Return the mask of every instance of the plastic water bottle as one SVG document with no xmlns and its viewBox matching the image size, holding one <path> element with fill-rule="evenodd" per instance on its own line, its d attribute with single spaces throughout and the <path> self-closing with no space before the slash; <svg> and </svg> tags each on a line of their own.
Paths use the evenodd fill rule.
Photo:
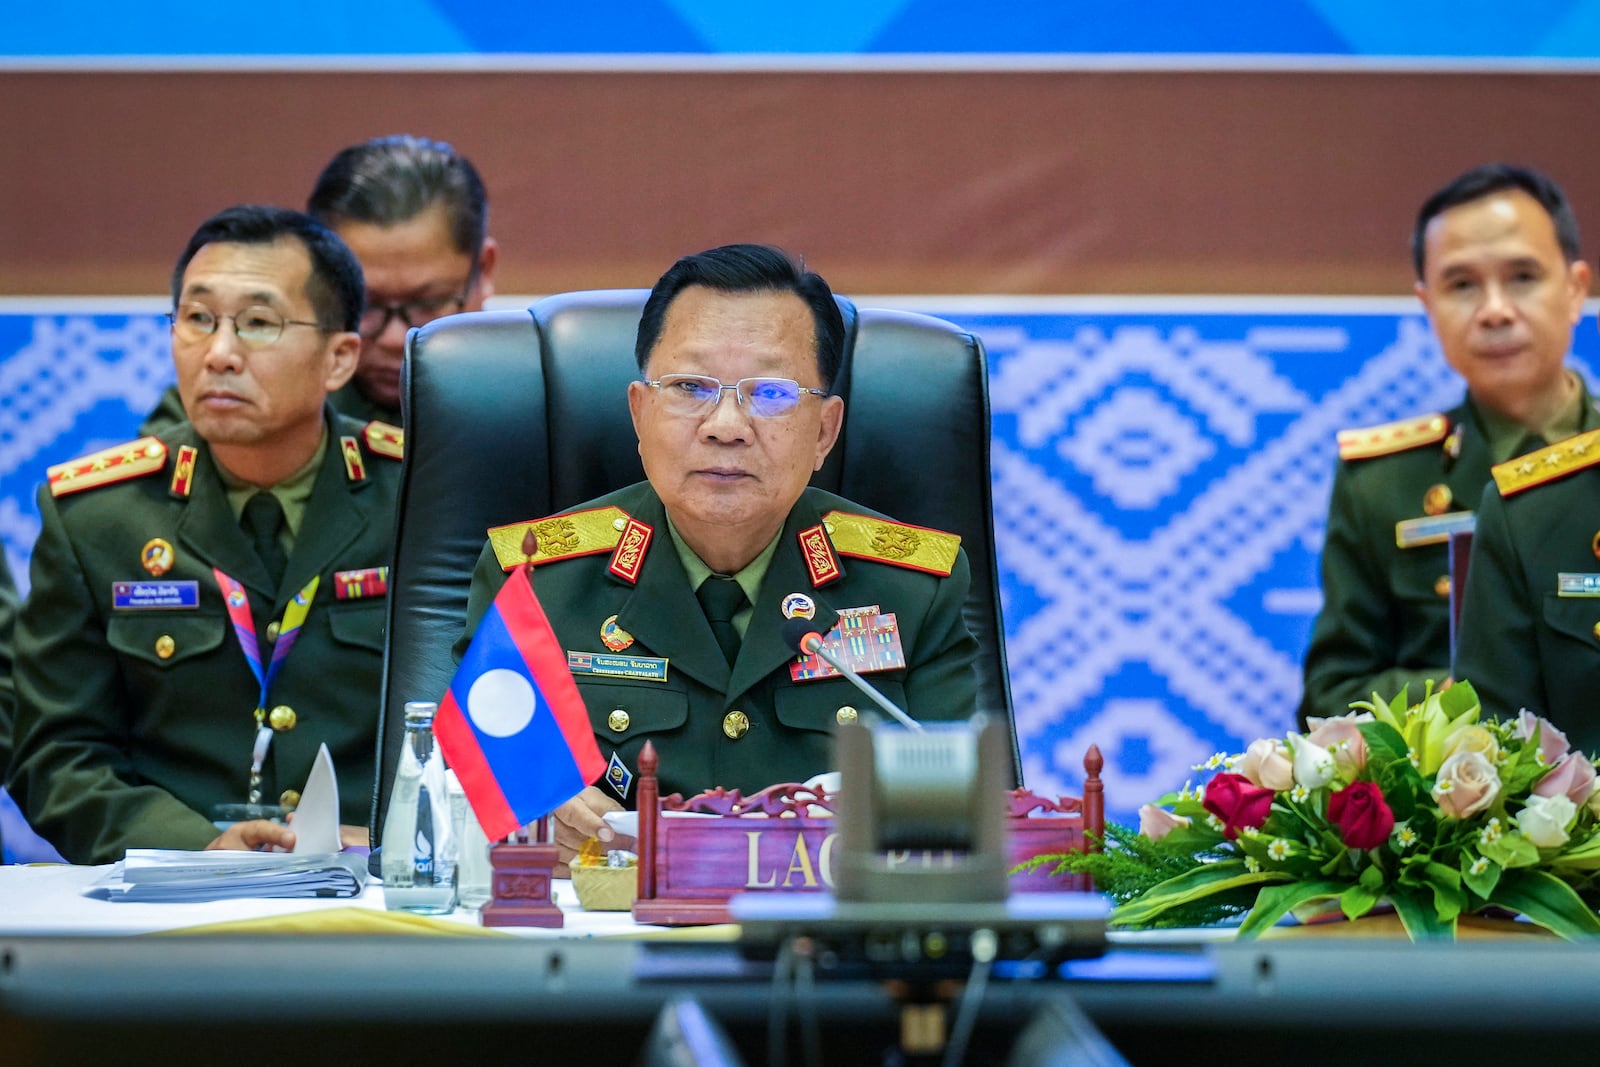
<svg viewBox="0 0 1600 1067">
<path fill-rule="evenodd" d="M 432 726 L 438 704 L 430 702 L 408 702 L 405 707 L 405 737 L 382 835 L 382 867 L 386 908 L 431 914 L 452 912 L 455 901 L 455 843 L 443 760 L 435 748 Z"/>
<path fill-rule="evenodd" d="M 453 770 L 446 770 L 446 776 L 452 815 L 453 832 L 457 843 L 457 873 L 458 903 L 461 908 L 479 908 L 490 900 L 492 893 L 492 869 L 489 856 L 490 845 Z"/>
</svg>

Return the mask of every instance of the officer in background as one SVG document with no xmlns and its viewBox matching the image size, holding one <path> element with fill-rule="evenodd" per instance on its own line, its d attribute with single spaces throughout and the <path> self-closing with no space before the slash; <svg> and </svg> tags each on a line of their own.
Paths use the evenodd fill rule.
<svg viewBox="0 0 1600 1067">
<path fill-rule="evenodd" d="M 631 802 L 638 753 L 647 739 L 658 749 L 662 792 L 691 794 L 719 786 L 751 792 L 775 783 L 801 781 L 831 768 L 834 724 L 854 720 L 862 698 L 847 681 L 812 662 L 799 665 L 782 632 L 788 619 L 805 619 L 818 633 L 844 632 L 841 654 L 916 718 L 948 720 L 970 716 L 976 702 L 975 643 L 962 618 L 970 573 L 957 536 L 903 525 L 806 484 L 839 437 L 844 401 L 830 392 L 843 355 L 844 325 L 829 286 L 777 248 L 734 244 L 680 259 L 656 284 L 642 312 L 635 350 L 642 378 L 629 385 L 628 401 L 647 480 L 553 517 L 494 530 L 472 578 L 467 637 L 511 570 L 523 567 L 525 537 L 532 531 L 534 588 L 568 656 L 608 770 L 603 779 L 554 813 L 564 860 L 590 835 L 609 840 L 601 815 Z"/>
<path fill-rule="evenodd" d="M 1431 196 L 1419 211 L 1411 242 L 1418 293 L 1447 361 L 1466 381 L 1467 397 L 1453 410 L 1341 434 L 1322 563 L 1323 604 L 1305 661 L 1301 717 L 1343 714 L 1351 702 L 1377 693 L 1386 700 L 1405 685 L 1417 700 L 1427 679 L 1441 685 L 1449 675 L 1449 532 L 1470 528 L 1492 465 L 1600 426 L 1600 415 L 1581 378 L 1564 364 L 1590 283 L 1573 212 L 1560 188 L 1547 177 L 1521 167 L 1493 163 L 1468 171 Z"/>
<path fill-rule="evenodd" d="M 51 468 L 38 497 L 43 526 L 33 554 L 31 592 L 18 621 L 16 746 L 7 784 L 36 828 L 75 863 L 107 862 L 131 847 L 202 848 L 292 844 L 288 828 L 263 820 L 238 821 L 219 836 L 214 820 L 228 803 L 294 806 L 320 744 L 328 745 L 339 775 L 342 822 L 359 827 L 369 806 L 383 641 L 384 595 L 400 460 L 399 436 L 389 427 L 337 416 L 326 402 L 356 371 L 363 287 L 360 267 L 343 241 L 305 215 L 279 208 L 241 205 L 202 223 L 172 273 L 173 354 L 183 403 L 191 422 Z"/>
<path fill-rule="evenodd" d="M 309 198 L 307 212 L 334 232 L 352 249 L 361 265 L 367 288 L 359 331 L 363 342 L 356 373 L 331 399 L 335 410 L 365 421 L 376 420 L 400 426 L 400 376 L 407 330 L 456 312 L 480 310 L 491 295 L 499 246 L 487 232 L 488 206 L 486 191 L 474 164 L 448 144 L 407 134 L 372 139 L 343 149 L 325 166 Z M 140 430 L 151 434 L 185 418 L 176 385 L 168 390 Z"/>
</svg>

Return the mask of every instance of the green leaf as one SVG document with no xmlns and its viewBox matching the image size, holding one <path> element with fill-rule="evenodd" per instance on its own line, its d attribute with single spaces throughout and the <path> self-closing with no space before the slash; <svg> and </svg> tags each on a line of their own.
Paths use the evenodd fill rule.
<svg viewBox="0 0 1600 1067">
<path fill-rule="evenodd" d="M 1340 897 L 1349 884 L 1335 880 L 1314 880 L 1265 887 L 1258 893 L 1256 904 L 1241 924 L 1238 935 L 1239 939 L 1252 939 L 1273 926 L 1294 908 L 1313 901 Z"/>
<path fill-rule="evenodd" d="M 1519 870 L 1505 872 L 1488 903 L 1519 913 L 1535 923 L 1569 940 L 1600 934 L 1600 919 L 1572 888 L 1556 876 L 1543 871 Z"/>
<path fill-rule="evenodd" d="M 1374 761 L 1386 765 L 1398 762 L 1410 768 L 1410 763 L 1407 755 L 1408 749 L 1405 739 L 1394 726 L 1382 720 L 1359 724 L 1358 728 L 1366 741 L 1369 752 L 1369 768 Z"/>
<path fill-rule="evenodd" d="M 1539 863 L 1538 849 L 1519 832 L 1514 830 L 1504 832 L 1493 842 L 1480 842 L 1478 848 L 1480 853 L 1506 869 L 1531 867 Z"/>
<path fill-rule="evenodd" d="M 1459 871 L 1439 863 L 1430 862 L 1425 868 L 1423 877 L 1428 886 L 1433 890 L 1435 909 L 1440 920 L 1444 922 L 1451 922 L 1464 910 L 1466 903 L 1465 893 L 1461 890 L 1461 876 Z"/>
<path fill-rule="evenodd" d="M 1390 900 L 1411 941 L 1451 939 L 1455 938 L 1456 918 L 1453 914 L 1449 919 L 1441 918 L 1435 906 L 1430 906 L 1428 901 L 1413 891 L 1401 891 L 1391 894 Z"/>
<path fill-rule="evenodd" d="M 1284 872 L 1270 871 L 1249 872 L 1240 861 L 1224 861 L 1204 865 L 1154 886 L 1139 897 L 1115 909 L 1111 921 L 1125 925 L 1145 925 L 1168 909 L 1184 905 L 1207 896 L 1250 885 L 1262 885 L 1289 880 L 1292 876 Z"/>
<path fill-rule="evenodd" d="M 1480 702 L 1471 684 L 1465 680 L 1453 684 L 1439 694 L 1440 709 L 1452 720 L 1463 720 L 1451 723 L 1452 728 L 1475 721 L 1477 717 L 1476 713 L 1480 708 Z"/>
<path fill-rule="evenodd" d="M 1461 879 L 1473 893 L 1486 900 L 1490 897 L 1502 873 L 1500 865 L 1483 856 L 1486 861 L 1484 869 L 1475 875 L 1472 870 L 1477 858 L 1469 851 L 1463 851 L 1460 858 Z"/>
<path fill-rule="evenodd" d="M 1375 864 L 1363 868 L 1358 880 L 1359 884 L 1375 893 L 1382 888 L 1385 881 L 1385 876 L 1383 870 Z"/>
<path fill-rule="evenodd" d="M 1340 906 L 1346 917 L 1352 921 L 1361 917 L 1371 910 L 1379 900 L 1379 895 L 1364 885 L 1359 884 L 1348 887 L 1340 897 Z"/>
</svg>

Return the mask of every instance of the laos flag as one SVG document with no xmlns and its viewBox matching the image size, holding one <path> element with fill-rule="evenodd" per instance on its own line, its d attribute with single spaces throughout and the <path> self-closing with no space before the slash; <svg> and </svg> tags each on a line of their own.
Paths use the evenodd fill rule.
<svg viewBox="0 0 1600 1067">
<path fill-rule="evenodd" d="M 525 824 L 541 818 L 594 782 L 605 769 L 584 704 L 566 663 L 566 657 L 534 593 L 529 575 L 522 569 L 511 573 L 478 627 L 435 717 L 434 732 L 445 760 L 456 773 L 486 835 L 492 841 L 509 836 Z"/>
</svg>

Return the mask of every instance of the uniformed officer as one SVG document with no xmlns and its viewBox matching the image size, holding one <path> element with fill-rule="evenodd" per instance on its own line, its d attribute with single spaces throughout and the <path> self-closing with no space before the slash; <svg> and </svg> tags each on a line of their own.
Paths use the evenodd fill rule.
<svg viewBox="0 0 1600 1067">
<path fill-rule="evenodd" d="M 1449 676 L 1449 576 L 1446 544 L 1451 530 L 1470 530 L 1491 465 L 1600 425 L 1600 410 L 1565 360 L 1589 285 L 1591 272 L 1581 258 L 1576 220 L 1561 190 L 1549 178 L 1523 168 L 1496 164 L 1469 170 L 1429 198 L 1418 213 L 1412 247 L 1416 287 L 1446 359 L 1468 384 L 1465 402 L 1447 412 L 1339 434 L 1340 460 L 1334 479 L 1322 565 L 1324 601 L 1305 661 L 1301 716 L 1339 714 L 1376 691 L 1386 700 L 1404 686 L 1418 699 L 1427 680 L 1440 684 Z"/>
<path fill-rule="evenodd" d="M 900 524 L 806 485 L 838 438 L 845 404 L 830 392 L 842 353 L 844 326 L 827 283 L 770 246 L 732 245 L 682 258 L 656 285 L 642 313 L 636 349 L 643 380 L 630 383 L 628 399 L 647 480 L 558 516 L 494 531 L 473 577 L 468 617 L 468 635 L 510 570 L 523 565 L 525 541 L 534 546 L 533 586 L 568 656 L 608 768 L 602 780 L 554 813 L 564 857 L 604 827 L 600 814 L 630 803 L 639 750 L 647 739 L 659 750 L 662 791 L 689 794 L 720 786 L 749 792 L 779 782 L 802 781 L 831 767 L 831 730 L 872 708 L 846 680 L 797 659 L 782 637 L 788 619 L 807 619 L 890 698 L 920 719 L 964 719 L 975 708 L 975 642 L 961 617 L 970 573 L 955 536 Z"/>
<path fill-rule="evenodd" d="M 220 836 L 212 818 L 222 803 L 295 804 L 319 745 L 327 744 L 337 769 L 343 822 L 359 827 L 370 800 L 383 635 L 383 603 L 401 446 L 398 429 L 335 416 L 325 402 L 353 373 L 360 345 L 361 272 L 348 247 L 308 216 L 278 208 L 246 206 L 225 210 L 199 226 L 173 274 L 173 349 L 179 387 L 192 422 L 52 468 L 39 496 L 43 527 L 32 557 L 32 589 L 17 626 L 17 735 L 9 786 L 36 827 L 74 862 L 113 861 L 128 847 L 243 847 L 292 843 L 292 832 L 270 821 L 241 821 Z"/>
<path fill-rule="evenodd" d="M 359 329 L 363 346 L 354 377 L 330 397 L 335 410 L 358 419 L 401 425 L 400 376 L 407 330 L 455 312 L 480 310 L 492 294 L 498 244 L 487 232 L 488 204 L 485 188 L 473 163 L 449 144 L 408 134 L 374 138 L 341 150 L 322 171 L 309 198 L 306 212 L 339 235 L 358 257 L 368 290 Z M 140 431 L 153 434 L 185 417 L 176 386 L 168 389 Z"/>
<path fill-rule="evenodd" d="M 1600 431 L 1591 431 L 1494 468 L 1494 482 L 1482 499 L 1469 569 L 1454 666 L 1454 676 L 1471 681 L 1487 714 L 1505 719 L 1525 708 L 1543 716 L 1565 733 L 1575 749 L 1600 753 L 1600 709 L 1594 698 L 1600 683 Z"/>
</svg>

